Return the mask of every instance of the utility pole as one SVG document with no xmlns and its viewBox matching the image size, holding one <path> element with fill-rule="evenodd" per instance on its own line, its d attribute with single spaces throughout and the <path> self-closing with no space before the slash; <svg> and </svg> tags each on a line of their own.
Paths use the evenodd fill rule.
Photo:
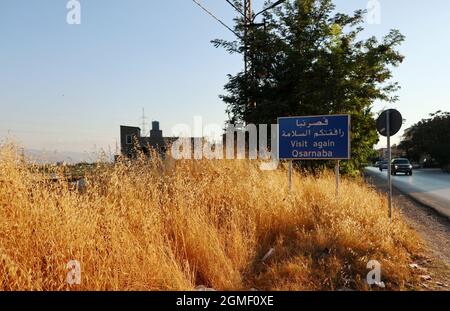
<svg viewBox="0 0 450 311">
<path fill-rule="evenodd" d="M 282 4 L 288 0 L 279 0 L 257 13 L 255 15 L 252 10 L 252 0 L 244 0 L 244 10 L 243 14 L 244 18 L 244 36 L 243 38 L 245 50 L 244 53 L 244 70 L 248 83 L 256 87 L 258 73 L 255 70 L 254 64 L 255 58 L 254 49 L 259 47 L 252 46 L 253 37 L 251 37 L 253 34 L 253 29 L 260 27 L 264 27 L 264 31 L 266 31 L 266 23 L 265 19 L 260 23 L 255 23 L 256 17 L 257 17 L 265 12 L 274 8 Z M 248 105 L 251 109 L 256 107 L 257 103 L 253 101 L 249 100 Z"/>
<path fill-rule="evenodd" d="M 244 46 L 245 44 L 244 62 L 245 74 L 247 74 L 250 67 L 251 67 L 249 53 L 248 38 L 248 30 L 250 26 L 253 22 L 252 3 L 252 0 L 244 0 Z"/>
<path fill-rule="evenodd" d="M 245 50 L 244 53 L 244 72 L 247 80 L 249 84 L 253 83 L 254 78 L 253 75 L 252 60 L 253 62 L 252 49 L 249 36 L 249 30 L 253 23 L 252 0 L 244 0 L 244 38 L 243 38 Z M 251 102 L 249 99 L 247 104 L 250 110 L 252 106 L 256 106 L 256 104 Z"/>
<path fill-rule="evenodd" d="M 244 31 L 243 37 L 227 25 L 199 2 L 199 0 L 191 0 L 209 15 L 220 23 L 244 42 L 244 70 L 248 83 L 254 83 L 255 79 L 254 64 L 254 56 L 253 51 L 254 47 L 251 46 L 251 29 L 257 27 L 266 26 L 266 22 L 260 23 L 255 23 L 255 18 L 267 11 L 272 9 L 286 2 L 288 0 L 279 0 L 268 6 L 258 13 L 254 14 L 252 8 L 252 0 L 243 0 L 243 8 L 237 5 L 237 1 L 229 0 L 224 0 L 229 4 L 244 18 L 243 23 L 244 28 L 243 33 Z M 256 103 L 249 100 L 248 106 L 256 107 Z"/>
<path fill-rule="evenodd" d="M 244 14 L 247 20 L 253 21 L 252 20 L 252 0 L 244 0 Z"/>
</svg>

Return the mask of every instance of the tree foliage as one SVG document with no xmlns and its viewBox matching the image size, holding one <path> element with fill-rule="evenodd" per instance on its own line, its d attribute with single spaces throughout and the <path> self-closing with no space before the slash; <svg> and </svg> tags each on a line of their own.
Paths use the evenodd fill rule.
<svg viewBox="0 0 450 311">
<path fill-rule="evenodd" d="M 396 49 L 405 37 L 396 30 L 392 30 L 380 41 L 376 38 L 360 39 L 363 28 L 365 10 L 360 10 L 348 15 L 334 12 L 335 8 L 331 0 L 294 0 L 264 13 L 265 27 L 246 27 L 243 18 L 236 18 L 235 30 L 241 37 L 233 42 L 218 40 L 213 41 L 216 47 L 223 47 L 231 53 L 247 54 L 251 61 L 251 65 L 246 72 L 230 75 L 225 88 L 226 94 L 220 97 L 227 105 L 227 110 L 231 122 L 238 122 L 260 124 L 275 124 L 278 117 L 287 116 L 349 113 L 352 118 L 352 160 L 344 164 L 344 169 L 348 172 L 354 172 L 360 168 L 372 151 L 373 146 L 378 140 L 372 108 L 373 103 L 378 100 L 393 102 L 397 100 L 395 93 L 398 89 L 398 84 L 390 81 L 392 74 L 392 67 L 397 66 L 403 61 L 403 57 Z M 308 162 L 303 165 L 314 165 L 318 164 Z M 240 1 L 235 1 L 236 6 L 240 7 Z M 247 35 L 243 32 L 247 29 Z"/>
<path fill-rule="evenodd" d="M 429 157 L 435 160 L 443 167 L 449 167 L 450 163 L 450 112 L 444 112 L 438 111 L 438 112 L 431 114 L 429 118 L 422 120 L 405 131 L 403 139 L 400 145 L 401 149 L 405 150 L 409 158 L 418 162 L 424 157 Z"/>
</svg>

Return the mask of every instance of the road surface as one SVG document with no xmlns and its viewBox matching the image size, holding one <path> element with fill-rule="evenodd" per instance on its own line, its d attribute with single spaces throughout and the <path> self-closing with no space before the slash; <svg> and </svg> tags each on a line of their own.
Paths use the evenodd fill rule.
<svg viewBox="0 0 450 311">
<path fill-rule="evenodd" d="M 393 186 L 402 192 L 410 196 L 417 201 L 434 209 L 441 214 L 449 218 L 450 218 L 450 174 L 443 173 L 441 170 L 435 169 L 424 169 L 422 170 L 414 170 L 413 176 L 408 176 L 402 175 L 392 176 L 392 180 Z M 380 172 L 378 168 L 368 167 L 365 172 L 370 176 L 376 176 L 384 178 L 387 183 L 387 170 Z"/>
</svg>

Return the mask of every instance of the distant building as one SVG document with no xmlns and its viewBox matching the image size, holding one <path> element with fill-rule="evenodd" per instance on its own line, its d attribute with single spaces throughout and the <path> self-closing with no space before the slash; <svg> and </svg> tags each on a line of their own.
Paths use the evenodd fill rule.
<svg viewBox="0 0 450 311">
<path fill-rule="evenodd" d="M 392 158 L 396 158 L 405 157 L 406 155 L 406 153 L 396 145 L 393 145 L 391 149 Z M 382 148 L 377 150 L 379 158 L 384 159 L 388 159 L 388 149 L 386 148 Z"/>
<path fill-rule="evenodd" d="M 149 136 L 141 136 L 141 130 L 139 127 L 123 126 L 120 127 L 121 155 L 130 158 L 135 158 L 139 152 L 149 155 L 151 150 L 154 150 L 161 154 L 165 154 L 169 145 L 179 138 L 173 137 L 164 137 L 161 129 L 160 131 L 159 122 L 155 120 L 152 124 L 152 128 Z"/>
<path fill-rule="evenodd" d="M 121 156 L 132 159 L 136 158 L 139 153 L 149 156 L 151 151 L 154 150 L 161 155 L 165 155 L 172 144 L 176 142 L 180 137 L 164 137 L 158 121 L 154 121 L 152 124 L 152 128 L 150 131 L 149 136 L 141 136 L 141 128 L 130 126 L 120 126 L 120 136 Z M 247 158 L 249 155 L 249 132 L 244 132 L 240 129 L 235 129 L 232 138 L 232 143 L 234 146 L 231 151 L 234 157 L 237 157 L 238 148 L 237 147 L 237 143 L 239 134 L 243 135 L 245 142 L 244 153 Z M 200 153 L 202 153 L 204 144 L 207 140 L 203 137 L 191 137 L 187 138 L 190 142 L 190 152 L 192 158 L 196 158 L 198 149 L 200 149 Z M 227 157 L 227 138 L 225 133 L 222 137 L 222 142 L 214 147 L 222 148 L 224 153 L 223 157 Z M 260 142 L 256 142 L 258 148 Z M 117 161 L 118 156 L 114 157 Z"/>
</svg>

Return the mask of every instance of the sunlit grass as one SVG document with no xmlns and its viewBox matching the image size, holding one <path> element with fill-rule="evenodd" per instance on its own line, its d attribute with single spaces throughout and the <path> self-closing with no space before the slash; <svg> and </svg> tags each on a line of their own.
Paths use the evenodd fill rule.
<svg viewBox="0 0 450 311">
<path fill-rule="evenodd" d="M 122 162 L 115 165 L 99 164 L 85 176 L 88 185 L 85 191 L 78 191 L 61 178 L 58 182 L 46 182 L 44 173 L 21 160 L 14 145 L 8 144 L 0 148 L 0 289 L 7 290 L 190 290 L 201 284 L 221 290 L 246 290 L 253 288 L 272 290 L 335 290 L 343 288 L 366 289 L 367 263 L 373 259 L 381 263 L 383 280 L 389 289 L 404 289 L 406 283 L 415 284 L 415 278 L 409 270 L 410 257 L 419 252 L 419 240 L 397 215 L 392 224 L 388 221 L 385 199 L 361 181 L 343 179 L 339 201 L 335 197 L 333 174 L 326 173 L 315 177 L 295 173 L 292 195 L 288 193 L 285 167 L 275 171 L 261 171 L 255 161 L 177 161 L 163 160 Z M 81 285 L 66 285 L 67 264 L 71 259 L 81 262 Z M 260 260 L 272 247 L 275 251 L 264 263 Z"/>
</svg>

